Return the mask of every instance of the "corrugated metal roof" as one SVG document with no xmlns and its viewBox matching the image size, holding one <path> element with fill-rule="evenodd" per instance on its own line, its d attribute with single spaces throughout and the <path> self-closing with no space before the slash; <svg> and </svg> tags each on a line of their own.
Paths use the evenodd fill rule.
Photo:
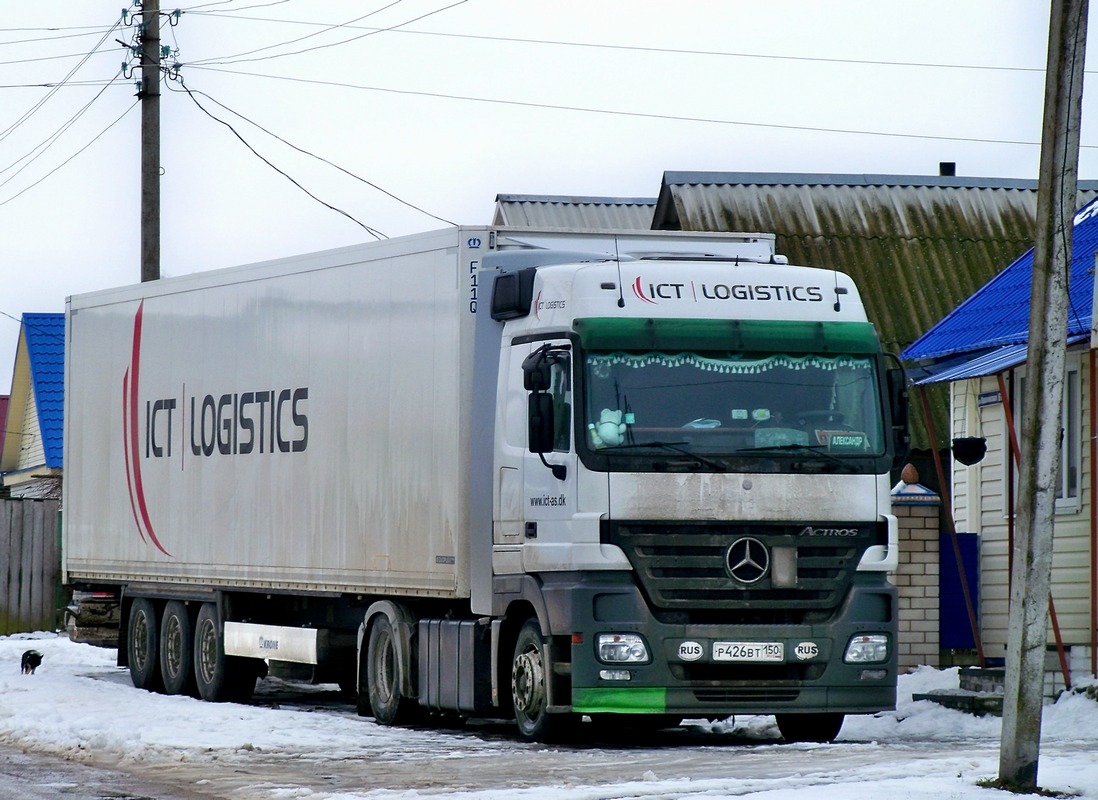
<svg viewBox="0 0 1098 800">
<path fill-rule="evenodd" d="M 32 382 L 47 468 L 61 468 L 63 461 L 64 361 L 64 314 L 41 314 L 27 313 L 21 318 L 30 364 Z"/>
<path fill-rule="evenodd" d="M 700 231 L 762 231 L 775 233 L 777 249 L 793 263 L 837 269 L 852 275 L 860 290 L 870 318 L 877 326 L 886 347 L 900 352 L 1032 245 L 1036 211 L 1036 181 L 1007 179 L 922 176 L 667 172 L 664 177 L 652 227 Z M 945 402 L 933 403 L 937 431 L 948 432 Z M 1098 181 L 1080 182 L 1080 201 L 1098 198 Z M 913 435 L 917 447 L 930 443 L 921 419 L 915 417 Z"/>
<path fill-rule="evenodd" d="M 618 230 L 651 230 L 656 198 L 628 198 L 500 194 L 496 198 L 496 205 L 493 224 L 519 227 Z"/>
<path fill-rule="evenodd" d="M 973 378 L 998 374 L 1026 362 L 1029 345 L 1022 343 L 1001 346 L 989 352 L 985 352 L 973 357 L 951 362 L 944 368 L 914 382 L 917 387 L 939 383 L 945 383 Z M 1089 333 L 1070 336 L 1066 342 L 1069 346 L 1080 342 L 1089 337 Z"/>
<path fill-rule="evenodd" d="M 1034 252 L 1031 248 L 963 302 L 903 352 L 903 358 L 910 360 L 938 359 L 957 354 L 973 352 L 996 346 L 1023 343 L 1028 339 L 1030 297 Z M 1092 318 L 1095 254 L 1098 250 L 1098 201 L 1089 205 L 1076 214 L 1072 234 L 1073 243 L 1069 275 L 1068 335 L 1077 337 L 1089 334 Z"/>
</svg>

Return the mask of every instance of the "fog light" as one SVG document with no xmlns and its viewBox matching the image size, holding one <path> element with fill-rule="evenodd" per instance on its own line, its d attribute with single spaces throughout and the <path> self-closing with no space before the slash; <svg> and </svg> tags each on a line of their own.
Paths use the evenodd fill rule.
<svg viewBox="0 0 1098 800">
<path fill-rule="evenodd" d="M 875 669 L 873 670 L 862 670 L 860 677 L 861 680 L 871 680 L 878 681 L 887 679 L 888 674 L 887 670 L 879 669 Z"/>
<path fill-rule="evenodd" d="M 600 670 L 599 675 L 600 679 L 618 681 L 627 681 L 631 680 L 632 674 L 629 670 Z"/>
<path fill-rule="evenodd" d="M 881 634 L 860 634 L 851 638 L 848 644 L 843 658 L 844 662 L 849 664 L 870 663 L 878 663 L 887 661 L 889 657 L 888 636 Z"/>
<path fill-rule="evenodd" d="M 642 637 L 636 634 L 599 634 L 597 638 L 597 653 L 599 660 L 605 663 L 645 663 L 649 661 L 649 656 L 647 647 Z"/>
</svg>

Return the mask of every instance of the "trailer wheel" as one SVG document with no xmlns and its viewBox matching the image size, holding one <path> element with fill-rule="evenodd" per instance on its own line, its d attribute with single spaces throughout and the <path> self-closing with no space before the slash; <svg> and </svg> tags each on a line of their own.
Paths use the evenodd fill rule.
<svg viewBox="0 0 1098 800">
<path fill-rule="evenodd" d="M 160 668 L 166 693 L 172 695 L 195 693 L 195 675 L 192 651 L 194 634 L 189 609 L 183 601 L 173 600 L 166 604 L 161 620 L 160 635 Z"/>
<path fill-rule="evenodd" d="M 526 621 L 518 633 L 512 665 L 511 692 L 516 722 L 521 739 L 531 742 L 544 742 L 559 741 L 574 731 L 578 716 L 571 714 L 551 714 L 548 710 L 548 683 L 552 674 L 552 664 L 537 621 L 532 619 Z"/>
<path fill-rule="evenodd" d="M 784 739 L 788 742 L 807 742 L 830 743 L 836 738 L 843 724 L 845 715 L 841 713 L 788 713 L 776 715 L 777 725 Z"/>
<path fill-rule="evenodd" d="M 365 665 L 365 686 L 360 686 L 359 697 L 363 697 L 363 688 L 368 699 L 371 711 L 377 723 L 384 725 L 397 725 L 410 723 L 415 713 L 414 700 L 404 696 L 402 689 L 402 677 L 408 665 L 402 664 L 396 642 L 396 633 L 389 618 L 384 614 L 378 614 L 370 626 Z"/>
<path fill-rule="evenodd" d="M 135 687 L 149 691 L 161 691 L 163 686 L 159 663 L 158 633 L 159 627 L 157 614 L 153 602 L 146 598 L 136 598 L 131 605 L 127 631 L 127 651 L 130 676 Z"/>
<path fill-rule="evenodd" d="M 256 681 L 259 676 L 263 662 L 255 659 L 226 656 L 218 618 L 217 608 L 214 603 L 203 603 L 198 613 L 194 634 L 193 661 L 198 694 L 202 699 L 212 702 L 247 702 L 254 691 Z"/>
</svg>

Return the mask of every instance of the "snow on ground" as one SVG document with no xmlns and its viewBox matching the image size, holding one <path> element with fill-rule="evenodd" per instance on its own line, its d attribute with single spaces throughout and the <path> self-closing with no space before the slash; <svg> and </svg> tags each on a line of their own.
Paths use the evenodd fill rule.
<svg viewBox="0 0 1098 800">
<path fill-rule="evenodd" d="M 550 749 L 527 745 L 498 736 L 460 736 L 441 730 L 395 729 L 378 726 L 346 709 L 316 713 L 308 706 L 213 704 L 137 691 L 130 683 L 128 672 L 115 666 L 115 651 L 74 644 L 51 632 L 0 637 L 0 744 L 86 762 L 118 764 L 119 768 L 209 764 L 211 769 L 264 756 L 318 767 L 341 760 L 362 763 L 422 761 L 425 774 L 439 769 L 440 759 L 461 759 L 486 766 L 503 755 L 557 758 Z M 901 677 L 897 710 L 872 717 L 849 717 L 835 745 L 780 745 L 773 717 L 751 716 L 709 725 L 714 734 L 733 734 L 748 742 L 748 747 L 726 747 L 728 775 L 677 777 L 674 768 L 651 769 L 612 784 L 591 780 L 590 784 L 472 790 L 435 787 L 402 790 L 384 789 L 330 793 L 307 788 L 268 786 L 264 795 L 272 800 L 403 800 L 428 797 L 474 800 L 665 798 L 788 800 L 807 796 L 827 800 L 920 800 L 993 798 L 999 796 L 976 783 L 997 773 L 1000 719 L 971 716 L 924 701 L 912 702 L 911 694 L 957 687 L 957 670 L 922 669 Z M 1045 710 L 1039 778 L 1041 786 L 1098 799 L 1098 703 L 1081 695 L 1066 695 Z M 793 768 L 745 777 L 740 765 L 761 753 L 754 763 L 795 763 Z M 22 675 L 18 666 L 23 650 L 38 649 L 45 657 L 35 675 Z M 561 770 L 585 760 L 582 748 L 560 748 Z M 689 757 L 692 748 L 681 748 L 663 763 Z"/>
</svg>

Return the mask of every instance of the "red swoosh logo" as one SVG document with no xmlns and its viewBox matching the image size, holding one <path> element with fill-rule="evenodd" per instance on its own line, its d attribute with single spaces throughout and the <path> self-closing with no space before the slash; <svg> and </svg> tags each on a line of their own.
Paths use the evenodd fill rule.
<svg viewBox="0 0 1098 800">
<path fill-rule="evenodd" d="M 641 285 L 641 277 L 638 275 L 632 286 L 634 294 L 641 300 L 650 304 L 657 304 L 656 302 L 644 295 Z"/>
<path fill-rule="evenodd" d="M 135 315 L 134 330 L 130 366 L 126 371 L 123 378 L 123 438 L 127 483 L 130 495 L 131 510 L 140 535 L 143 541 L 149 540 L 165 555 L 172 557 L 157 538 L 149 516 L 142 479 L 139 455 L 138 421 L 138 401 L 139 371 L 143 309 L 142 300 Z"/>
</svg>

